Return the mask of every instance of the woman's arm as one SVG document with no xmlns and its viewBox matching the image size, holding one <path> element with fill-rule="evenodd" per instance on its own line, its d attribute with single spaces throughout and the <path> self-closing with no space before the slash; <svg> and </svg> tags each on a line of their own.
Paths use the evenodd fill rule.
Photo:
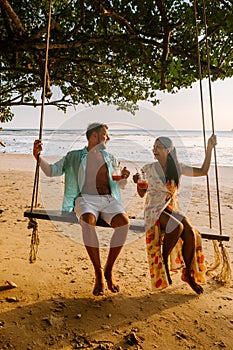
<svg viewBox="0 0 233 350">
<path fill-rule="evenodd" d="M 181 164 L 181 174 L 187 176 L 191 176 L 195 177 L 207 175 L 209 170 L 211 159 L 212 151 L 215 146 L 216 146 L 217 142 L 216 137 L 215 135 L 211 135 L 211 136 L 208 140 L 207 148 L 205 158 L 201 167 L 199 168 Z"/>
</svg>

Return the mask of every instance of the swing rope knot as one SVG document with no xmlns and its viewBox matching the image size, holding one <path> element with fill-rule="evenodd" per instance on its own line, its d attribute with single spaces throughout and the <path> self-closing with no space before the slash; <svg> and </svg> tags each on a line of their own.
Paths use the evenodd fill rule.
<svg viewBox="0 0 233 350">
<path fill-rule="evenodd" d="M 232 275 L 230 263 L 230 259 L 227 251 L 222 242 L 219 243 L 219 247 L 218 248 L 218 243 L 214 240 L 213 239 L 214 255 L 214 262 L 207 270 L 207 275 L 210 276 L 218 282 L 223 284 L 226 288 L 231 286 L 232 279 Z M 218 267 L 219 269 L 221 271 L 218 271 Z"/>
<path fill-rule="evenodd" d="M 30 263 L 34 263 L 36 261 L 37 251 L 38 253 L 39 239 L 38 228 L 38 224 L 36 220 L 37 219 L 30 218 L 28 225 L 28 229 L 32 229 L 31 241 L 29 259 Z"/>
</svg>

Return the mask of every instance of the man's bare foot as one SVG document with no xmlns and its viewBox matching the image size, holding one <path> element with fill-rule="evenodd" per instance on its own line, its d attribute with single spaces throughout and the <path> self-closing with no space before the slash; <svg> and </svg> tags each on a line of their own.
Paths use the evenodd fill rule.
<svg viewBox="0 0 233 350">
<path fill-rule="evenodd" d="M 112 273 L 112 271 L 107 271 L 109 270 L 105 269 L 104 274 L 106 281 L 107 281 L 108 289 L 114 293 L 115 293 L 119 292 L 120 288 L 119 287 L 114 280 Z"/>
<path fill-rule="evenodd" d="M 104 276 L 102 268 L 97 272 L 96 270 L 96 278 L 94 287 L 93 291 L 93 295 L 97 296 L 101 296 L 104 295 Z"/>
<path fill-rule="evenodd" d="M 186 269 L 183 269 L 183 272 L 181 278 L 184 282 L 188 283 L 193 290 L 198 294 L 199 294 L 199 295 L 203 293 L 204 291 L 201 285 L 197 284 L 192 276 L 189 274 L 188 273 Z"/>
</svg>

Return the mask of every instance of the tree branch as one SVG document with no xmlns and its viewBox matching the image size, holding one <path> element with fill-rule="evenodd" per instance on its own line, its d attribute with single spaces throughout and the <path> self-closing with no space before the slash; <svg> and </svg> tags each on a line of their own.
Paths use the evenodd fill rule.
<svg viewBox="0 0 233 350">
<path fill-rule="evenodd" d="M 85 25 L 85 15 L 86 17 L 84 2 L 83 0 L 79 0 L 80 4 L 81 13 L 80 18 L 80 20 L 78 24 L 65 38 L 67 40 L 75 35 L 81 27 Z"/>
<path fill-rule="evenodd" d="M 156 0 L 156 3 L 159 10 L 161 16 L 162 26 L 164 31 L 163 46 L 163 50 L 161 58 L 161 89 L 166 89 L 166 81 L 165 72 L 166 70 L 165 63 L 169 55 L 170 51 L 170 40 L 171 34 L 174 29 L 176 26 L 170 24 L 168 18 L 166 8 L 163 0 Z"/>
<path fill-rule="evenodd" d="M 71 49 L 76 49 L 83 46 L 87 46 L 91 44 L 111 43 L 115 43 L 129 41 L 141 43 L 145 42 L 143 38 L 139 38 L 136 34 L 122 34 L 120 35 L 108 35 L 96 37 L 89 37 L 83 38 L 83 41 L 57 43 L 51 42 L 49 48 L 50 50 Z M 19 51 L 27 51 L 36 49 L 37 50 L 45 50 L 46 46 L 46 42 L 30 41 L 30 38 L 27 42 L 23 41 L 13 41 L 9 42 L 5 41 L 0 41 L 0 48 L 7 52 L 11 52 L 16 50 Z M 153 40 L 153 44 L 161 47 L 160 43 Z M 146 43 L 149 40 L 145 40 Z"/>
<path fill-rule="evenodd" d="M 21 22 L 19 18 L 13 9 L 10 4 L 7 0 L 0 0 L 0 5 L 2 9 L 6 12 L 13 23 L 17 31 L 16 31 L 19 36 L 21 36 L 25 34 L 25 30 L 24 27 Z"/>
</svg>

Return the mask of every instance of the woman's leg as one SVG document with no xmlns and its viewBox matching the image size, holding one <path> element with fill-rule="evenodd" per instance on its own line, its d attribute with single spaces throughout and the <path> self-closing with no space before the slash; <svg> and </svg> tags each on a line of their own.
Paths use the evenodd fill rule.
<svg viewBox="0 0 233 350">
<path fill-rule="evenodd" d="M 182 249 L 182 253 L 184 260 L 186 268 L 184 273 L 183 276 L 183 280 L 188 283 L 193 290 L 198 294 L 199 294 L 203 293 L 203 289 L 200 285 L 196 283 L 192 275 L 192 271 L 191 267 L 195 252 L 195 233 L 192 225 L 189 220 L 185 217 L 177 213 L 168 210 L 169 214 L 172 216 L 177 220 L 183 224 L 183 230 L 181 235 L 180 236 L 183 241 Z"/>
<path fill-rule="evenodd" d="M 166 271 L 169 284 L 173 283 L 172 282 L 169 271 L 168 262 L 168 258 L 172 250 L 176 244 L 183 231 L 183 224 L 176 218 L 166 211 L 164 211 L 160 216 L 159 220 L 161 229 L 165 232 L 163 243 L 163 259 Z"/>
<path fill-rule="evenodd" d="M 182 252 L 186 267 L 186 269 L 184 275 L 184 279 L 197 294 L 199 294 L 203 293 L 203 289 L 200 285 L 196 283 L 192 275 L 192 271 L 191 267 L 195 252 L 195 233 L 193 229 L 192 225 L 188 220 L 188 219 L 184 217 L 182 221 L 184 228 L 181 237 L 183 241 Z"/>
</svg>

